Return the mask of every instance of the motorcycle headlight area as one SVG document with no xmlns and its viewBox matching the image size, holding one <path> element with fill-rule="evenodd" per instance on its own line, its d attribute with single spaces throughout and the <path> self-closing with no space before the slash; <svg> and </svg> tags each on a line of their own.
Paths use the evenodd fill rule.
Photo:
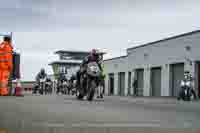
<svg viewBox="0 0 200 133">
<path fill-rule="evenodd" d="M 185 82 L 183 81 L 181 81 L 181 86 L 185 86 Z"/>
<path fill-rule="evenodd" d="M 51 83 L 49 82 L 45 83 L 48 85 L 51 85 Z"/>
<path fill-rule="evenodd" d="M 99 70 L 97 66 L 90 66 L 90 70 L 93 72 L 98 72 Z"/>
<path fill-rule="evenodd" d="M 191 86 L 191 81 L 190 83 L 189 81 L 185 83 L 186 85 L 187 86 Z"/>
<path fill-rule="evenodd" d="M 40 79 L 40 82 L 45 82 L 45 80 L 44 79 Z"/>
</svg>

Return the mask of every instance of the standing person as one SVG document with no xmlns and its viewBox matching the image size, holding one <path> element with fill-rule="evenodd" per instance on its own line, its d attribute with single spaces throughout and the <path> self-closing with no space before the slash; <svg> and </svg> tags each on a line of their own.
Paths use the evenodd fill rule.
<svg viewBox="0 0 200 133">
<path fill-rule="evenodd" d="M 104 71 L 104 65 L 102 62 L 101 67 L 102 67 L 101 76 L 100 85 L 102 88 L 100 90 L 100 98 L 103 98 L 103 96 L 105 93 L 105 81 L 106 75 Z"/>
<path fill-rule="evenodd" d="M 136 77 L 133 82 L 133 86 L 132 84 L 134 92 L 134 96 L 137 96 L 137 92 L 138 84 Z"/>
<path fill-rule="evenodd" d="M 5 36 L 2 43 L 0 45 L 0 95 L 7 96 L 9 92 L 8 87 L 8 82 L 9 78 L 11 75 L 11 74 L 13 67 L 13 48 L 11 42 L 11 37 L 7 36 Z"/>
</svg>

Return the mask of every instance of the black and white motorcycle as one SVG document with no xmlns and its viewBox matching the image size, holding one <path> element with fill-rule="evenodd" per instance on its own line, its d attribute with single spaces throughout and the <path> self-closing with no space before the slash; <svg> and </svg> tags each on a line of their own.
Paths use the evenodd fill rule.
<svg viewBox="0 0 200 133">
<path fill-rule="evenodd" d="M 76 95 L 77 97 L 77 91 L 76 82 L 78 81 L 74 80 L 70 83 L 72 84 L 71 87 L 71 93 L 72 95 Z"/>
<path fill-rule="evenodd" d="M 183 99 L 181 100 L 188 101 L 195 100 L 196 98 L 196 94 L 192 86 L 192 81 L 191 80 L 183 79 L 185 80 L 181 80 L 180 87 L 180 89 L 179 94 L 177 99 L 179 100 Z"/>
<path fill-rule="evenodd" d="M 98 86 L 101 73 L 100 69 L 97 63 L 96 62 L 92 62 L 87 65 L 87 69 L 85 74 L 81 75 L 80 82 L 81 86 L 78 93 L 79 93 L 78 95 L 78 99 L 83 99 L 85 95 L 86 97 L 87 95 L 87 100 L 90 101 L 92 101 L 94 97 L 94 95 Z"/>
<path fill-rule="evenodd" d="M 46 78 L 42 78 L 38 81 L 40 82 L 39 89 L 40 94 L 43 95 L 44 93 L 44 91 L 46 95 L 46 91 L 45 90 L 47 89 L 45 89 L 46 87 L 45 88 Z"/>
<path fill-rule="evenodd" d="M 52 87 L 52 82 L 50 81 L 46 81 L 45 86 L 45 93 L 52 94 L 52 90 L 53 92 Z"/>
<path fill-rule="evenodd" d="M 67 95 L 67 93 L 69 93 L 68 87 L 69 85 L 68 81 L 64 80 L 61 85 L 61 90 L 62 94 Z"/>
</svg>

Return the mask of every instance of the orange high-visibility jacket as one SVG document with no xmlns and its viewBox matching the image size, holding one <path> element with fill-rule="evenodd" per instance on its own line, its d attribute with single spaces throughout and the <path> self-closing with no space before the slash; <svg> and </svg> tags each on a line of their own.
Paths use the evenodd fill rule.
<svg viewBox="0 0 200 133">
<path fill-rule="evenodd" d="M 6 70 L 11 71 L 13 66 L 13 58 L 12 51 L 13 53 L 13 48 L 11 44 L 6 42 L 4 42 L 0 44 L 0 69 L 2 70 Z"/>
</svg>

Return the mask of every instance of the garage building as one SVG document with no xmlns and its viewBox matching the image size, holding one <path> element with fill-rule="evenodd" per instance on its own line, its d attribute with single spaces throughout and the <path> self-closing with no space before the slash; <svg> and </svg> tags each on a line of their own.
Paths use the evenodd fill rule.
<svg viewBox="0 0 200 133">
<path fill-rule="evenodd" d="M 127 56 L 125 56 L 104 60 L 105 71 L 106 75 L 105 84 L 106 88 L 105 93 L 108 95 L 116 95 L 125 96 L 129 95 L 144 96 L 177 96 L 179 88 L 180 80 L 182 80 L 184 76 L 184 71 L 190 71 L 195 79 L 194 84 L 195 91 L 199 94 L 200 82 L 200 30 L 191 32 L 168 38 L 142 45 L 130 48 L 127 49 Z"/>
</svg>

